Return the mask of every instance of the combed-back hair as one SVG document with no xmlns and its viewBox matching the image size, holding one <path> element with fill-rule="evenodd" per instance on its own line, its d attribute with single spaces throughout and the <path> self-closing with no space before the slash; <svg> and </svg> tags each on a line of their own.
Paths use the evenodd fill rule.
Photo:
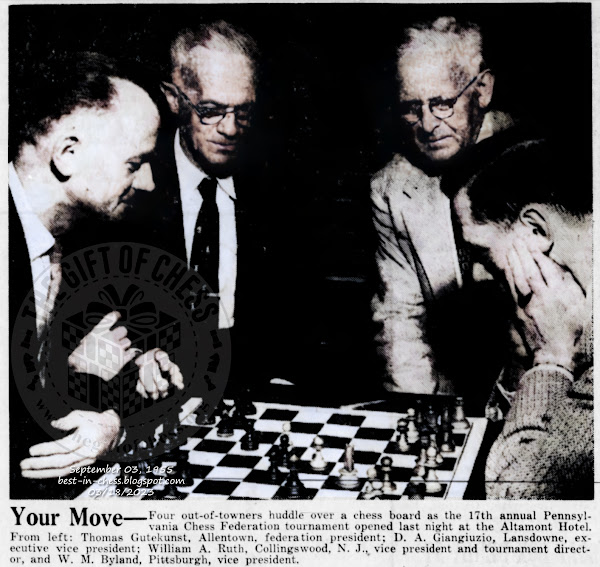
<svg viewBox="0 0 600 567">
<path fill-rule="evenodd" d="M 183 66 L 182 57 L 197 46 L 236 53 L 246 56 L 252 65 L 255 81 L 257 77 L 257 65 L 260 55 L 258 46 L 254 39 L 243 30 L 223 20 L 220 20 L 208 23 L 203 23 L 195 28 L 187 28 L 180 31 L 172 42 L 170 50 L 172 70 Z M 191 88 L 197 88 L 195 81 L 195 73 L 186 73 L 183 68 L 181 75 L 184 82 L 192 82 L 185 85 Z"/>
<path fill-rule="evenodd" d="M 435 59 L 444 56 L 451 56 L 453 62 L 450 70 L 452 79 L 458 85 L 462 82 L 467 81 L 475 74 L 486 68 L 483 53 L 482 37 L 480 28 L 477 24 L 469 22 L 459 22 L 455 17 L 440 17 L 434 20 L 419 22 L 405 29 L 400 43 L 397 49 L 398 62 L 406 55 L 417 52 L 421 55 Z"/>
<path fill-rule="evenodd" d="M 556 142 L 544 139 L 527 139 L 503 148 L 490 160 L 490 149 L 494 149 L 495 140 L 492 138 L 478 144 L 472 153 L 476 155 L 475 160 L 479 162 L 478 171 L 466 184 L 474 221 L 482 224 L 492 222 L 500 225 L 509 226 L 517 220 L 522 209 L 529 204 L 542 204 L 550 206 L 573 217 L 582 218 L 591 213 L 593 204 L 591 177 L 584 158 L 578 158 L 576 154 Z M 487 163 L 481 164 L 483 156 Z"/>
<path fill-rule="evenodd" d="M 116 92 L 111 77 L 127 78 L 119 68 L 114 60 L 97 53 L 87 52 L 83 53 L 61 54 L 54 53 L 44 60 L 33 64 L 29 61 L 19 61 L 16 77 L 10 77 L 15 81 L 10 100 L 11 143 L 14 152 L 25 143 L 35 144 L 37 139 L 45 134 L 54 122 L 80 108 L 93 108 L 104 109 L 109 107 Z"/>
</svg>

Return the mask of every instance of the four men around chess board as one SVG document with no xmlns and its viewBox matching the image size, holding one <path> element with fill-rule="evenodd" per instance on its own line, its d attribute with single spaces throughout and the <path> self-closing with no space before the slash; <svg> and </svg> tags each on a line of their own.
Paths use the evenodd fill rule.
<svg viewBox="0 0 600 567">
<path fill-rule="evenodd" d="M 372 303 L 374 320 L 379 326 L 377 345 L 385 365 L 385 388 L 393 392 L 455 394 L 454 376 L 447 376 L 440 362 L 440 353 L 433 344 L 434 310 L 469 279 L 470 266 L 456 231 L 449 198 L 440 189 L 441 177 L 466 149 L 512 124 L 507 114 L 489 110 L 494 87 L 494 76 L 483 59 L 481 34 L 477 25 L 457 22 L 454 18 L 446 17 L 407 28 L 397 53 L 397 76 L 399 88 L 399 110 L 405 149 L 374 175 L 371 184 L 371 195 L 378 246 L 376 259 L 379 275 L 379 287 Z M 452 327 L 437 342 L 443 344 L 462 333 L 458 326 L 464 314 L 451 321 L 441 321 L 444 327 Z"/>
<path fill-rule="evenodd" d="M 582 155 L 539 139 L 497 146 L 493 139 L 481 144 L 480 151 L 485 153 L 485 160 L 476 159 L 478 172 L 455 196 L 453 202 L 465 242 L 498 279 L 504 281 L 514 300 L 514 310 L 528 352 L 529 368 L 520 378 L 502 432 L 492 447 L 487 463 L 486 490 L 487 498 L 554 499 L 593 499 L 593 430 L 592 260 L 592 198 L 590 169 Z"/>
<path fill-rule="evenodd" d="M 32 76 L 35 84 L 30 90 L 27 83 L 20 84 L 21 101 L 11 103 L 12 118 L 15 125 L 14 160 L 9 164 L 10 308 L 11 331 L 29 313 L 34 323 L 26 339 L 39 370 L 29 387 L 40 399 L 52 397 L 44 368 L 57 350 L 48 338 L 63 278 L 62 255 L 64 245 L 79 222 L 99 216 L 107 220 L 120 218 L 136 191 L 153 191 L 154 183 L 148 158 L 154 150 L 159 122 L 157 107 L 147 92 L 119 71 L 112 61 L 96 54 L 80 54 L 73 57 L 49 57 Z M 66 475 L 71 469 L 90 464 L 98 457 L 113 449 L 121 437 L 122 419 L 110 406 L 96 412 L 84 403 L 55 404 L 49 417 L 37 417 L 45 421 L 38 427 L 19 395 L 30 369 L 20 369 L 21 360 L 13 360 L 13 376 L 10 384 L 12 488 L 15 492 L 22 483 L 29 496 L 33 495 L 19 476 L 36 479 Z M 150 391 L 154 397 L 165 393 L 171 381 L 179 387 L 183 386 L 177 366 L 169 361 L 168 354 L 157 349 L 147 354 L 132 348 L 125 327 L 118 324 L 120 314 L 114 310 L 103 318 L 64 361 L 75 372 L 87 373 L 86 356 L 98 348 L 99 341 L 109 341 L 117 350 L 118 367 L 106 367 L 101 379 L 110 381 L 128 362 L 135 361 L 139 369 L 138 392 L 147 396 Z M 44 430 L 55 430 L 54 440 L 49 442 Z M 157 378 L 166 369 L 169 380 Z"/>
<path fill-rule="evenodd" d="M 473 262 L 480 262 L 501 285 L 506 285 L 515 303 L 504 313 L 508 319 L 516 312 L 531 368 L 520 378 L 502 434 L 494 445 L 487 465 L 488 497 L 580 497 L 589 494 L 592 444 L 591 309 L 591 194 L 571 190 L 564 160 L 556 159 L 557 169 L 548 169 L 548 143 L 536 139 L 492 152 L 511 120 L 507 115 L 489 110 L 495 78 L 483 59 L 479 27 L 447 17 L 408 28 L 398 51 L 399 108 L 405 142 L 404 150 L 373 177 L 371 191 L 378 245 L 379 290 L 373 300 L 374 320 L 381 325 L 377 339 L 386 363 L 386 387 L 389 391 L 428 394 L 456 394 L 452 376 L 445 376 L 430 336 L 435 307 L 473 278 Z M 40 343 L 60 282 L 61 239 L 86 214 L 119 219 L 137 190 L 146 192 L 143 221 L 146 241 L 179 257 L 206 281 L 206 293 L 216 297 L 214 314 L 223 333 L 232 333 L 233 377 L 251 383 L 263 365 L 261 344 L 268 288 L 262 173 L 249 157 L 257 104 L 258 48 L 252 37 L 226 22 L 220 21 L 180 32 L 171 45 L 171 77 L 161 85 L 177 127 L 165 150 L 154 156 L 157 167 L 152 172 L 148 160 L 154 149 L 159 121 L 158 111 L 149 94 L 102 61 L 80 60 L 59 93 L 46 97 L 55 107 L 33 106 L 38 114 L 27 120 L 9 175 L 11 196 L 11 326 L 26 293 L 46 267 L 53 273 L 45 290 L 36 294 L 36 322 Z M 69 440 L 38 445 L 21 435 L 28 412 L 18 406 L 18 391 L 11 389 L 11 450 L 31 453 L 21 464 L 24 476 L 37 478 L 63 475 L 70 467 L 87 465 L 117 444 L 122 423 L 112 408 L 98 413 L 76 408 L 52 424 L 65 432 L 84 427 L 92 447 L 71 446 Z M 171 383 L 179 384 L 178 370 L 163 352 L 149 356 L 134 352 L 116 313 L 110 313 L 95 332 L 109 332 L 121 349 L 124 364 L 132 360 L 155 377 L 168 367 Z M 441 179 L 469 154 L 490 156 L 465 189 L 446 190 Z"/>
</svg>

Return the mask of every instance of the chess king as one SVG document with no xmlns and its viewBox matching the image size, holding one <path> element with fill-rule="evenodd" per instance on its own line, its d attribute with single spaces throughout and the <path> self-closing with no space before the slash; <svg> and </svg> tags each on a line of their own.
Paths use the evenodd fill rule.
<svg viewBox="0 0 600 567">
<path fill-rule="evenodd" d="M 22 77 L 14 77 L 15 90 L 11 99 L 11 152 L 14 160 L 9 164 L 10 302 L 10 323 L 13 330 L 26 296 L 35 286 L 35 326 L 29 338 L 37 355 L 31 362 L 42 370 L 55 351 L 46 338 L 63 274 L 61 263 L 64 242 L 73 237 L 76 225 L 91 218 L 118 219 L 123 215 L 132 196 L 138 191 L 153 191 L 154 183 L 148 159 L 155 145 L 159 120 L 157 107 L 147 92 L 120 72 L 112 61 L 96 54 L 80 54 L 74 57 L 52 56 Z M 36 424 L 22 400 L 15 381 L 23 378 L 18 361 L 13 360 L 10 399 L 11 496 L 33 497 L 33 485 L 24 480 L 64 476 L 73 470 L 92 463 L 116 445 L 121 437 L 121 420 L 114 410 L 90 411 L 86 408 L 65 404 L 62 415 L 52 415 L 52 423 Z M 181 375 L 166 353 L 155 350 L 145 353 L 132 349 L 125 327 L 118 325 L 119 312 L 111 312 L 104 317 L 81 342 L 68 361 L 74 371 L 86 373 L 86 353 L 96 349 L 99 340 L 108 340 L 117 348 L 120 365 L 101 376 L 105 380 L 111 380 L 125 364 L 134 359 L 140 370 L 140 392 L 156 398 L 165 394 L 171 382 L 181 387 Z M 41 378 L 29 385 L 40 401 L 53 394 Z M 55 431 L 54 441 L 48 441 L 47 430 Z M 168 379 L 164 379 L 161 371 L 166 371 Z"/>
<path fill-rule="evenodd" d="M 486 141 L 472 156 L 474 170 L 479 172 L 456 194 L 453 203 L 465 240 L 491 272 L 504 281 L 514 300 L 514 313 L 528 350 L 529 368 L 520 378 L 502 431 L 491 450 L 486 467 L 486 491 L 489 498 L 551 499 L 587 499 L 593 497 L 593 374 L 592 341 L 592 199 L 590 168 L 579 148 L 571 152 L 562 145 L 538 139 L 506 144 L 499 139 Z"/>
</svg>

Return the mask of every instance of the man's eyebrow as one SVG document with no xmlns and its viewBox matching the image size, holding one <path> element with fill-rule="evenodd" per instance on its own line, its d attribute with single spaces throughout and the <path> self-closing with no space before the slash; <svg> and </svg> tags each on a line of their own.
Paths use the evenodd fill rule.
<svg viewBox="0 0 600 567">
<path fill-rule="evenodd" d="M 202 100 L 197 103 L 197 105 L 213 105 L 217 107 L 221 107 L 226 108 L 231 105 L 229 105 L 224 103 L 218 102 L 211 100 Z M 250 105 L 254 104 L 254 101 L 248 101 L 250 102 L 243 103 L 239 105 L 235 105 L 235 107 L 249 106 Z"/>
<path fill-rule="evenodd" d="M 127 162 L 132 161 L 138 160 L 143 161 L 147 161 L 156 155 L 156 153 L 154 149 L 150 151 L 130 157 L 127 161 L 126 159 Z"/>
</svg>

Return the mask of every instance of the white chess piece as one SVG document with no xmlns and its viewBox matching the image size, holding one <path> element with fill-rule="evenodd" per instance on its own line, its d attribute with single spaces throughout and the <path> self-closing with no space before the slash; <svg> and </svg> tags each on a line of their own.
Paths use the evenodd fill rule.
<svg viewBox="0 0 600 567">
<path fill-rule="evenodd" d="M 322 454 L 322 450 L 324 443 L 323 439 L 318 436 L 313 440 L 313 445 L 315 449 L 315 452 L 312 459 L 310 463 L 311 468 L 316 471 L 324 471 L 327 467 L 327 462 Z"/>
</svg>

